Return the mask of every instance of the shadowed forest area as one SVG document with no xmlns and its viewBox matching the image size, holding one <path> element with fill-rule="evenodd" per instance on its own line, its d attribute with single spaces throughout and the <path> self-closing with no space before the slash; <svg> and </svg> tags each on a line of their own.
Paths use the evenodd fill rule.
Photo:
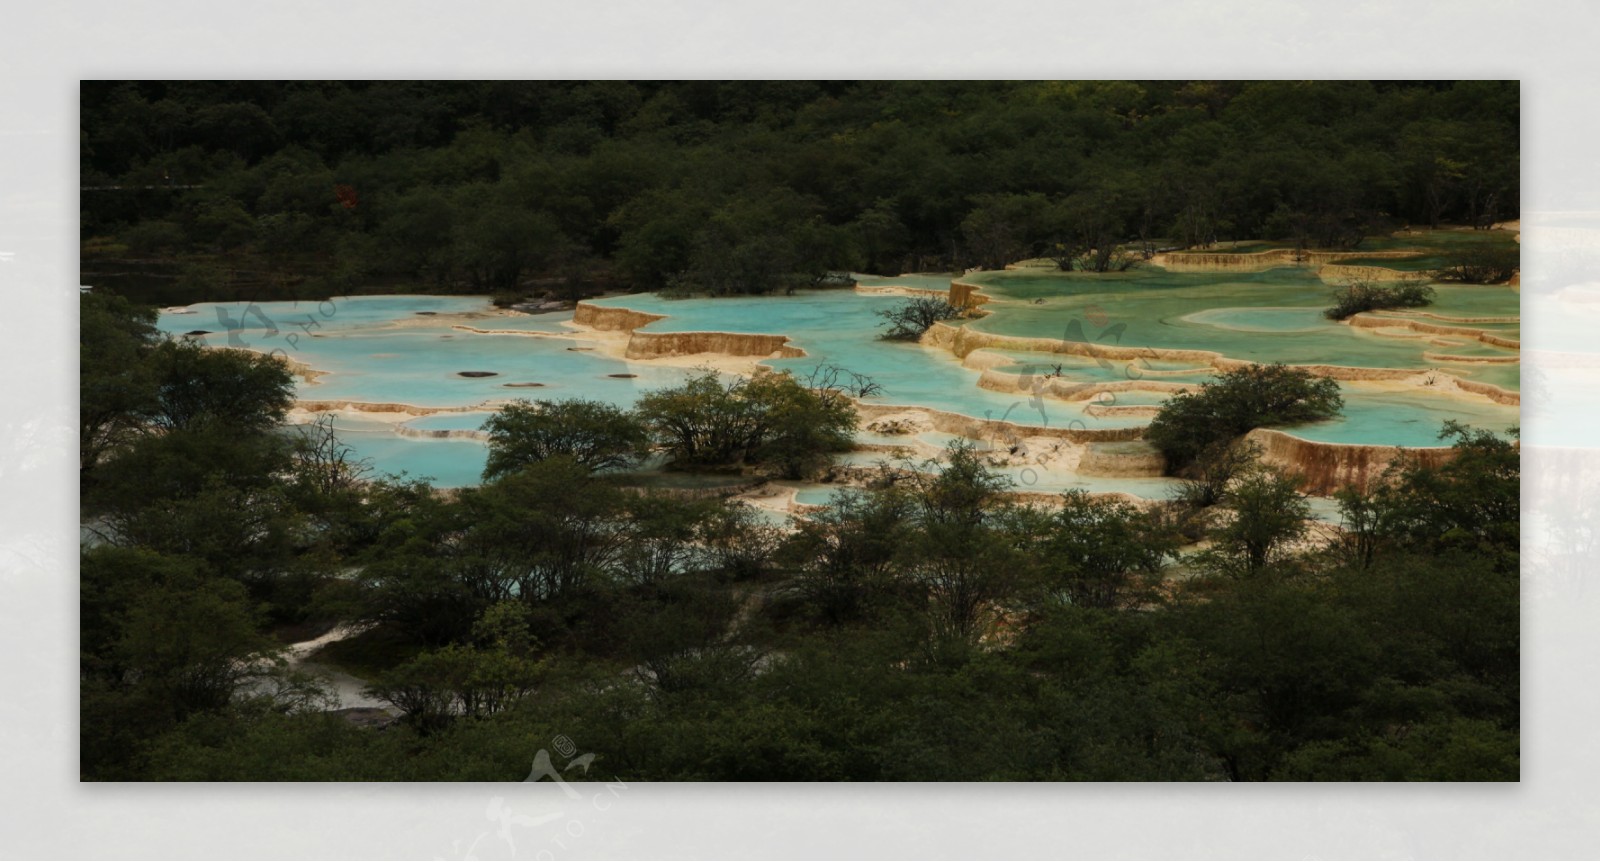
<svg viewBox="0 0 1600 862">
<path fill-rule="evenodd" d="M 1117 245 L 1201 247 L 1223 240 L 1282 239 L 1313 248 L 1350 248 L 1400 226 L 1488 225 L 1519 216 L 1519 102 L 1517 82 L 282 82 L 87 82 L 82 86 L 81 201 L 85 280 L 161 306 L 227 298 L 270 300 L 396 290 L 543 293 L 569 298 L 600 289 L 759 292 L 817 283 L 830 273 L 946 271 Z"/>
</svg>

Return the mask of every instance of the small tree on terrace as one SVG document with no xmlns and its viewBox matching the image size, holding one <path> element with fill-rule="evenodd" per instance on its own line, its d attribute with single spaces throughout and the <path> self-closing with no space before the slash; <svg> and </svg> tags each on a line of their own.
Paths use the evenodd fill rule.
<svg viewBox="0 0 1600 862">
<path fill-rule="evenodd" d="M 715 371 L 707 371 L 678 386 L 649 392 L 638 400 L 636 410 L 656 443 L 661 446 L 674 461 L 686 464 L 731 464 L 740 461 L 752 447 L 759 431 L 756 413 L 752 404 L 742 397 L 743 380 L 735 380 L 725 383 Z"/>
<path fill-rule="evenodd" d="M 1434 289 L 1419 283 L 1405 283 L 1390 287 L 1384 287 L 1365 282 L 1354 282 L 1332 294 L 1335 305 L 1324 310 L 1324 316 L 1333 320 L 1345 320 L 1359 313 L 1382 309 L 1423 307 L 1431 304 L 1435 295 Z"/>
<path fill-rule="evenodd" d="M 960 317 L 963 310 L 943 299 L 932 297 L 916 297 L 892 308 L 880 310 L 876 313 L 885 320 L 890 329 L 880 337 L 886 340 L 917 340 L 936 322 Z"/>
<path fill-rule="evenodd" d="M 1470 284 L 1491 284 L 1506 281 L 1517 271 L 1520 259 L 1519 249 L 1513 248 L 1479 247 L 1466 247 L 1448 256 L 1444 267 L 1437 271 L 1436 278 L 1442 281 L 1451 281 Z"/>
<path fill-rule="evenodd" d="M 825 461 L 831 453 L 847 451 L 852 447 L 856 422 L 855 409 L 849 398 L 837 390 L 814 390 L 803 385 L 791 375 L 766 373 L 752 378 L 744 387 L 744 395 L 755 404 L 760 415 L 763 432 L 754 453 L 757 460 L 777 466 L 786 478 L 799 478 Z"/>
<path fill-rule="evenodd" d="M 574 399 L 563 401 L 516 401 L 504 407 L 483 425 L 489 436 L 489 455 L 483 476 L 488 480 L 517 471 L 533 463 L 560 455 L 567 456 L 592 471 L 622 468 L 631 465 L 648 451 L 648 434 L 642 422 L 634 414 L 602 402 Z"/>
<path fill-rule="evenodd" d="M 812 390 L 787 373 L 767 373 L 725 382 L 714 372 L 707 372 L 677 387 L 647 393 L 638 403 L 639 415 L 659 445 L 678 463 L 723 466 L 745 463 L 764 463 L 777 466 L 787 477 L 798 477 L 832 452 L 848 450 L 856 422 L 853 406 L 844 394 L 835 390 Z"/>
<path fill-rule="evenodd" d="M 1230 441 L 1258 427 L 1294 424 L 1330 418 L 1338 413 L 1343 403 L 1337 382 L 1302 369 L 1276 363 L 1268 365 L 1248 365 L 1225 373 L 1193 390 L 1181 393 L 1168 400 L 1143 435 L 1166 456 L 1169 470 L 1176 471 L 1188 466 L 1206 448 L 1220 441 Z"/>
</svg>

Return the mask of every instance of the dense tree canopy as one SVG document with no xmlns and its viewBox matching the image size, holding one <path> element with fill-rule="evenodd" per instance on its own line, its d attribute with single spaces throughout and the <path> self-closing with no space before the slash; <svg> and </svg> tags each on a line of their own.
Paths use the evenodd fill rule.
<svg viewBox="0 0 1600 862">
<path fill-rule="evenodd" d="M 1495 505 L 1468 515 L 1456 492 L 1482 483 L 1494 501 L 1517 480 L 1507 441 L 1461 429 L 1450 467 L 1405 466 L 1384 489 L 1346 499 L 1374 511 L 1376 554 L 1358 561 L 1336 545 L 1304 544 L 1306 510 L 1280 478 L 1254 467 L 1227 495 L 1236 517 L 1213 530 L 1215 569 L 1202 553 L 1187 577 L 1162 572 L 1177 546 L 1161 513 L 1072 493 L 1054 510 L 1018 504 L 975 449 L 953 447 L 939 472 L 887 467 L 880 483 L 843 493 L 775 549 L 775 539 L 722 503 L 623 494 L 567 458 L 551 459 L 451 499 L 379 483 L 368 491 L 390 533 L 358 556 L 358 578 L 326 580 L 319 603 L 374 626 L 327 658 L 361 673 L 402 718 L 381 733 L 324 713 L 271 669 L 275 649 L 245 588 L 189 556 L 110 544 L 84 553 L 84 763 L 85 777 L 206 780 L 516 780 L 528 775 L 529 741 L 567 735 L 595 756 L 592 773 L 633 780 L 1515 780 L 1519 759 L 1516 528 Z M 727 568 L 728 536 L 765 567 Z"/>
<path fill-rule="evenodd" d="M 1313 247 L 1347 247 L 1387 226 L 1457 223 L 1483 227 L 1518 215 L 1519 100 L 1516 82 L 890 82 L 312 82 L 87 82 L 81 100 L 82 233 L 87 258 L 112 257 L 153 302 L 193 301 L 204 293 L 184 285 L 172 260 L 213 261 L 234 285 L 248 283 L 263 297 L 409 283 L 434 289 L 582 291 L 595 284 L 717 293 L 770 291 L 814 283 L 831 270 L 926 271 L 1052 255 L 1074 267 L 1104 271 L 1129 264 L 1116 249 L 1203 245 L 1220 239 L 1273 238 Z"/>
</svg>

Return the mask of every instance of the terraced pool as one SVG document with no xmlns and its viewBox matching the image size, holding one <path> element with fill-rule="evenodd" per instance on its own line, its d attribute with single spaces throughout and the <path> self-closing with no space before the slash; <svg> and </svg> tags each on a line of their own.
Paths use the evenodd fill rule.
<svg viewBox="0 0 1600 862">
<path fill-rule="evenodd" d="M 1311 268 L 1291 266 L 1257 272 L 1167 272 L 1155 267 L 1116 275 L 1066 274 L 1030 269 L 963 275 L 991 298 L 982 317 L 956 323 L 995 343 L 964 355 L 930 344 L 883 341 L 881 312 L 905 300 L 884 287 L 937 291 L 948 288 L 949 274 L 860 278 L 864 290 L 834 289 L 779 296 L 681 300 L 646 294 L 595 299 L 595 306 L 665 315 L 638 329 L 642 333 L 724 332 L 783 335 L 804 357 L 749 359 L 804 376 L 827 364 L 869 376 L 882 389 L 862 402 L 1045 428 L 1128 429 L 1142 426 L 1176 386 L 1202 382 L 1215 371 L 1209 360 L 1152 355 L 1135 358 L 1062 354 L 1048 347 L 1066 340 L 1123 348 L 1200 351 L 1227 359 L 1368 369 L 1417 372 L 1415 380 L 1342 380 L 1346 408 L 1341 418 L 1283 430 L 1303 439 L 1327 443 L 1432 446 L 1445 419 L 1501 430 L 1518 422 L 1518 408 L 1450 385 L 1454 379 L 1519 391 L 1520 294 L 1513 288 L 1439 285 L 1437 302 L 1423 313 L 1384 312 L 1362 327 L 1330 321 L 1320 315 L 1331 289 Z M 195 334 L 208 345 L 269 351 L 299 363 L 298 397 L 310 412 L 331 412 L 345 441 L 382 471 L 432 477 L 443 487 L 476 483 L 486 457 L 483 442 L 456 433 L 478 430 L 498 404 L 514 398 L 590 398 L 628 407 L 646 390 L 675 385 L 694 373 L 693 357 L 673 362 L 623 359 L 618 344 L 572 324 L 573 313 L 524 315 L 496 311 L 482 297 L 378 296 L 335 299 L 324 303 L 203 304 L 162 313 L 159 326 L 173 335 Z M 1091 477 L 1044 465 L 1003 464 L 1020 489 L 1054 492 L 1074 488 L 1161 497 L 1169 486 L 1166 479 Z M 862 430 L 859 443 L 934 451 L 957 435 L 921 426 L 909 435 Z M 1071 400 L 1038 396 L 1039 380 L 1090 384 Z M 846 464 L 870 464 L 886 456 L 865 450 L 844 457 Z M 1094 387 L 1118 384 L 1109 394 Z"/>
</svg>

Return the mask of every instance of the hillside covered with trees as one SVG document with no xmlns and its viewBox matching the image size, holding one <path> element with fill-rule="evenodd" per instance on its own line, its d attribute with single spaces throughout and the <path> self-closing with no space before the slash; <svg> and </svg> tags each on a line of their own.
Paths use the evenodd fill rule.
<svg viewBox="0 0 1600 862">
<path fill-rule="evenodd" d="M 1347 248 L 1401 225 L 1489 224 L 1518 217 L 1519 99 L 1517 82 L 352 82 L 86 82 L 82 88 L 82 232 L 85 279 L 160 305 L 231 297 L 267 299 L 400 289 L 574 295 L 600 288 L 718 293 L 774 290 L 814 283 L 830 272 L 940 271 L 1125 244 L 1185 248 L 1230 239 L 1284 239 L 1319 248 Z"/>
</svg>

